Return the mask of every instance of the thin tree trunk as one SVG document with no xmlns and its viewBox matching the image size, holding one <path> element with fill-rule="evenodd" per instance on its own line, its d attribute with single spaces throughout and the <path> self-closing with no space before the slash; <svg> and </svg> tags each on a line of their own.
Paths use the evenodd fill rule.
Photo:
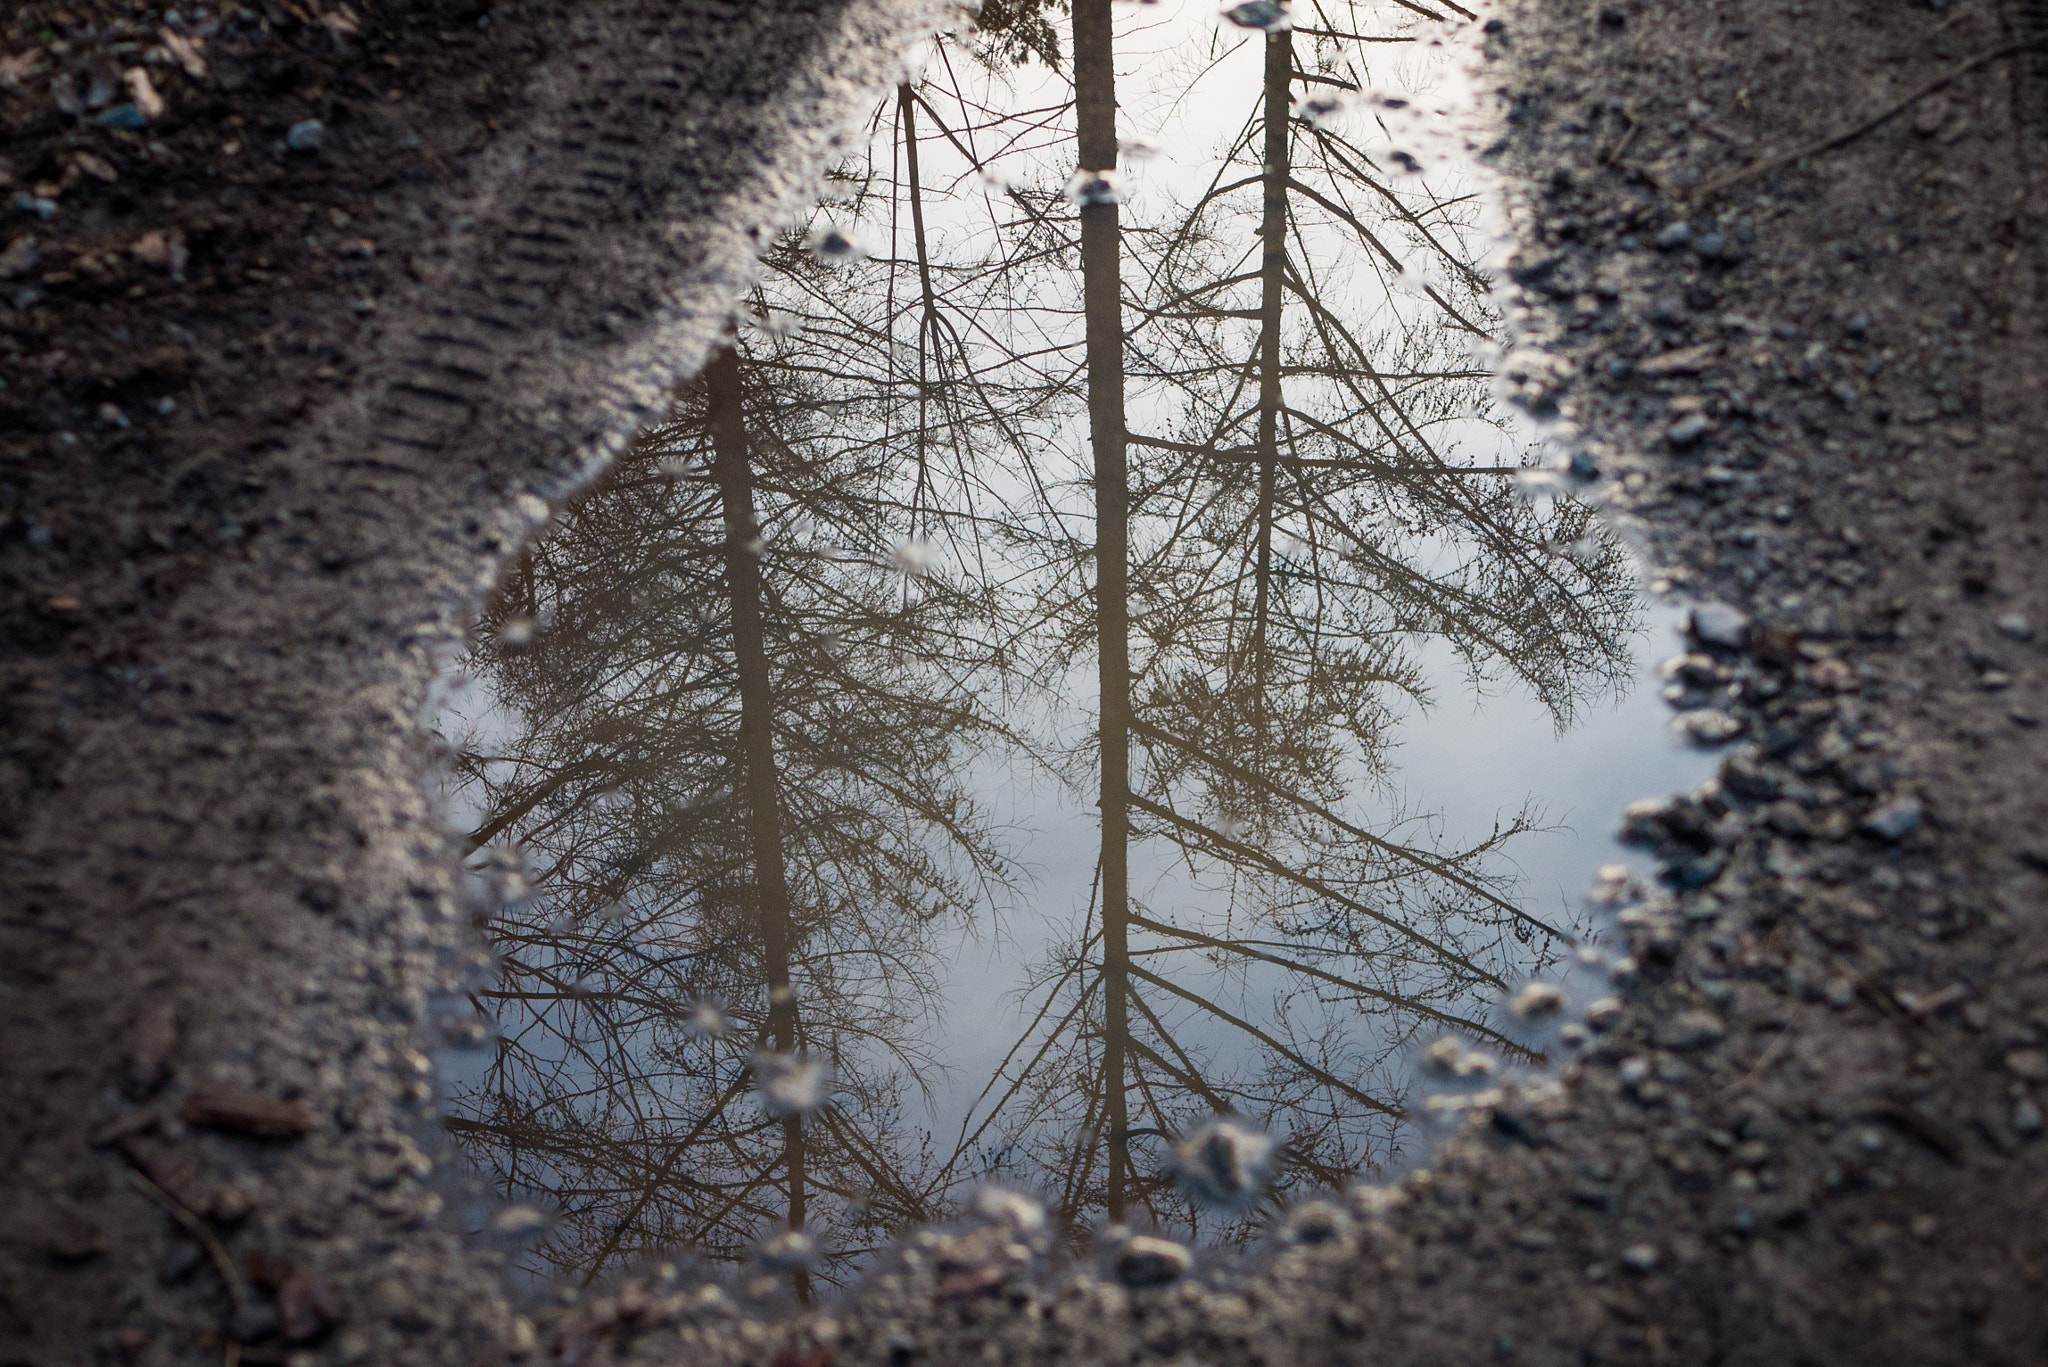
<svg viewBox="0 0 2048 1367">
<path fill-rule="evenodd" d="M 1252 653 L 1255 742 L 1262 746 L 1265 741 L 1274 511 L 1279 453 L 1279 419 L 1282 406 L 1281 377 L 1281 336 L 1290 155 L 1289 99 L 1293 60 L 1292 34 L 1285 29 L 1267 35 L 1264 96 L 1264 198 L 1262 224 L 1262 274 L 1259 413 L 1256 453 L 1259 480 L 1255 588 L 1251 649 Z"/>
<path fill-rule="evenodd" d="M 1104 980 L 1104 1124 L 1108 1132 L 1106 1206 L 1111 1220 L 1123 1219 L 1130 1180 L 1126 1075 L 1129 1003 L 1128 902 L 1129 647 L 1128 638 L 1128 515 L 1119 214 L 1115 203 L 1098 203 L 1080 207 L 1089 416 L 1097 512 L 1096 547 L 1096 609 L 1099 659 Z M 1117 147 L 1112 13 L 1110 0 L 1075 0 L 1072 11 L 1079 166 L 1089 171 L 1115 168 Z"/>
<path fill-rule="evenodd" d="M 919 518 L 929 486 L 926 410 L 929 398 L 929 354 L 939 343 L 937 302 L 930 266 L 922 199 L 919 150 L 915 116 L 916 96 L 911 84 L 902 83 L 898 90 L 901 129 L 904 143 L 914 246 L 918 267 L 922 306 L 918 327 L 918 416 L 916 451 L 918 478 L 912 501 L 911 537 L 915 539 L 920 531 Z"/>
<path fill-rule="evenodd" d="M 734 349 L 722 348 L 705 371 L 715 473 L 719 485 L 726 531 L 735 656 L 741 704 L 741 739 L 762 973 L 769 992 L 767 1043 L 781 1053 L 796 1048 L 796 1006 L 790 978 L 791 918 L 772 729 L 773 703 L 764 636 L 758 528 L 743 411 L 740 361 Z M 801 1115 L 783 1118 L 790 1229 L 801 1229 L 805 1221 L 805 1142 Z M 799 1271 L 797 1290 L 808 1300 L 808 1278 Z"/>
</svg>

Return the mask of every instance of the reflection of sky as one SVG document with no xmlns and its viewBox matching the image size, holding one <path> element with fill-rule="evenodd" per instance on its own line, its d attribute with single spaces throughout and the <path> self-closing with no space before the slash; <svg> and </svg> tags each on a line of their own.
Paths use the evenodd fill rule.
<svg viewBox="0 0 2048 1367">
<path fill-rule="evenodd" d="M 1595 700 L 1571 729 L 1560 735 L 1547 708 L 1513 685 L 1475 693 L 1461 661 L 1439 641 L 1420 645 L 1434 704 L 1426 711 L 1411 706 L 1397 727 L 1391 766 L 1409 809 L 1436 813 L 1448 848 L 1475 842 L 1528 803 L 1540 811 L 1540 827 L 1517 838 L 1508 857 L 1520 877 L 1519 901 L 1556 925 L 1584 926 L 1579 900 L 1603 864 L 1640 861 L 1612 840 L 1622 806 L 1637 798 L 1690 789 L 1710 772 L 1710 759 L 1673 741 L 1655 669 L 1662 659 L 1683 649 L 1678 608 L 1653 605 L 1635 644 L 1636 682 L 1624 698 Z M 979 791 L 1009 794 L 1015 810 L 999 814 L 1022 828 L 1017 841 L 1034 878 L 1030 889 L 1001 920 L 1000 932 L 960 937 L 951 948 L 943 1032 L 951 1069 L 928 1122 L 939 1139 L 951 1142 L 1039 997 L 1021 997 L 1021 967 L 1041 960 L 1054 942 L 1072 932 L 1089 902 L 1099 843 L 1092 793 L 1077 799 L 1046 780 L 1017 782 L 991 764 Z M 1163 866 L 1156 843 L 1132 850 L 1133 900 L 1190 909 L 1221 905 Z M 1250 1052 L 1230 1028 L 1213 1023 L 1183 1038 L 1211 1049 L 1225 1063 Z M 1092 676 L 1075 680 L 1077 706 L 1092 695 Z"/>
<path fill-rule="evenodd" d="M 1475 844 L 1525 807 L 1540 818 L 1507 852 L 1523 906 L 1554 923 L 1575 924 L 1577 899 L 1599 866 L 1620 857 L 1607 834 L 1627 800 L 1696 783 L 1707 765 L 1670 744 L 1650 667 L 1677 646 L 1668 612 L 1657 611 L 1638 635 L 1635 685 L 1623 696 L 1586 699 L 1564 735 L 1542 703 L 1514 684 L 1494 682 L 1475 690 L 1463 663 L 1441 641 L 1414 640 L 1432 704 L 1402 706 L 1389 757 L 1390 794 L 1360 781 L 1350 814 L 1383 810 L 1434 814 L 1434 843 L 1448 850 Z M 1025 976 L 1079 930 L 1089 901 L 1099 843 L 1093 791 L 1068 790 L 1044 773 L 1014 771 L 995 758 L 975 762 L 969 783 L 1026 867 L 1030 880 L 1009 906 L 941 945 L 944 999 L 928 1033 L 948 1061 L 928 1114 L 912 1118 L 947 1152 L 1040 996 L 1024 996 Z M 1165 152 L 1135 169 L 1126 221 L 1141 227 L 1170 219 L 1170 207 L 1214 181 L 1220 163 L 1208 153 L 1235 138 L 1261 99 L 1263 40 L 1219 25 L 1203 0 L 1168 0 L 1120 11 L 1123 135 L 1154 139 Z M 933 240 L 966 254 L 1005 212 L 982 193 L 964 160 L 926 125 L 920 146 Z M 1132 850 L 1132 898 L 1192 926 L 1219 919 L 1228 901 L 1212 883 L 1191 879 L 1162 840 Z M 1442 423 L 1432 434 L 1440 450 L 1471 464 L 1517 464 L 1533 440 L 1507 413 Z M 1464 79 L 1456 60 L 1420 46 L 1374 49 L 1368 89 L 1456 94 Z M 1404 281 L 1389 282 L 1374 269 L 1336 274 L 1329 300 L 1348 315 L 1413 318 L 1426 303 Z M 996 164 L 1019 180 L 1058 185 L 1072 161 L 1063 119 Z M 1006 90 L 984 73 L 960 82 L 1013 109 L 1053 109 L 1066 98 L 1065 82 L 1032 65 Z M 499 736 L 518 725 L 479 688 L 449 699 L 440 724 L 449 735 Z M 1070 672 L 1061 714 L 1010 719 L 1029 732 L 1061 728 L 1070 740 L 1093 722 L 1093 663 Z M 1255 1047 L 1222 1022 L 1202 1019 L 1175 1037 L 1222 1069 L 1252 1062 Z M 1485 184 L 1477 168 L 1457 161 L 1461 139 L 1439 138 L 1429 184 L 1442 197 L 1470 194 Z M 1057 310 L 1034 324 L 1061 344 L 1078 339 L 1074 279 L 1056 276 L 1037 285 Z M 1170 392 L 1163 386 L 1131 396 L 1132 430 L 1170 432 L 1175 416 Z M 1260 967 L 1231 974 L 1226 998 L 1247 1007 L 1280 989 L 1279 970 Z M 1339 6 L 1346 19 L 1323 27 L 1418 33 L 1392 9 Z M 455 1054 L 442 1060 L 444 1085 L 474 1084 L 487 1056 Z M 1076 416 L 1056 442 L 1078 476 L 1086 459 L 1085 425 Z M 1463 210 L 1470 254 L 1485 256 L 1483 203 Z M 1408 538 L 1416 563 L 1455 561 L 1455 547 Z M 1201 992 L 1204 969 L 1197 955 L 1175 955 L 1175 979 Z M 1065 511 L 1081 527 L 1092 513 L 1077 485 Z M 478 816 L 452 793 L 449 819 L 466 830 Z M 875 157 L 885 169 L 892 154 L 885 114 Z M 868 240 L 889 241 L 886 221 L 863 223 Z M 907 215 L 891 256 L 910 256 Z M 1421 150 L 1404 125 L 1381 136 Z M 1356 126 L 1376 116 L 1362 105 L 1344 116 Z M 1385 1096 L 1403 1091 L 1399 1077 L 1385 1077 Z"/>
</svg>

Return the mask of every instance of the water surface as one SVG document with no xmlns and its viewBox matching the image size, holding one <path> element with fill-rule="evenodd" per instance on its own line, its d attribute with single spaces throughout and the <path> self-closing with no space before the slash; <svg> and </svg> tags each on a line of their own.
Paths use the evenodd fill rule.
<svg viewBox="0 0 2048 1367">
<path fill-rule="evenodd" d="M 1578 907 L 1623 802 L 1677 786 L 1698 767 L 1671 748 L 1646 663 L 1675 644 L 1616 537 L 1551 479 L 1536 433 L 1496 400 L 1487 187 L 1458 130 L 1417 126 L 1459 83 L 1457 14 L 1367 3 L 1296 4 L 1289 27 L 1248 27 L 1191 2 L 1052 10 L 1015 0 L 915 55 L 915 74 L 877 103 L 814 218 L 778 239 L 727 349 L 529 554 L 502 590 L 438 718 L 456 754 L 447 808 L 466 836 L 494 972 L 469 999 L 490 1034 L 442 1063 L 453 1140 L 496 1196 L 549 1211 L 522 1255 L 534 1273 L 579 1283 L 676 1251 L 754 1274 L 777 1231 L 800 1230 L 819 1250 L 771 1249 L 772 1285 L 847 1281 L 871 1253 L 993 1183 L 1042 1195 L 1075 1231 L 1113 1220 L 1225 1245 L 1255 1240 L 1276 1208 L 1400 1165 L 1419 1141 L 1409 1118 L 1417 1051 L 1447 1033 L 1540 1064 L 1500 1003 L 1596 929 Z M 1222 1115 L 1274 1144 L 1234 1174 L 1174 1147 Z"/>
</svg>

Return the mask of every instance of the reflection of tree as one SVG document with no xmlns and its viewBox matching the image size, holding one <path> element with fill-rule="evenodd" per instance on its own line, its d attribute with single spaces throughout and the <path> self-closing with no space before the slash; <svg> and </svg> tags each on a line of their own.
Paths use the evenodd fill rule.
<svg viewBox="0 0 2048 1367">
<path fill-rule="evenodd" d="M 1316 38 L 1317 71 L 1299 68 L 1294 36 L 1268 34 L 1259 103 L 1208 189 L 1167 225 L 1129 226 L 1106 195 L 1078 208 L 1095 523 L 1093 621 L 1098 664 L 1102 845 L 1097 905 L 1083 934 L 1037 983 L 1038 1016 L 989 1093 L 971 1138 L 980 1150 L 1060 1184 L 1069 1205 L 1123 1218 L 1135 1201 L 1162 1217 L 1165 1180 L 1139 1178 L 1132 1141 L 1182 1132 L 1208 1111 L 1240 1111 L 1286 1127 L 1292 1180 L 1335 1185 L 1390 1138 L 1397 1111 L 1375 1080 L 1415 1030 L 1452 1025 L 1485 1036 L 1485 1002 L 1519 960 L 1551 952 L 1554 931 L 1516 905 L 1495 861 L 1533 817 L 1525 810 L 1470 847 L 1442 849 L 1425 821 L 1358 811 L 1386 762 L 1384 737 L 1399 698 L 1426 699 L 1410 643 L 1426 635 L 1450 643 L 1476 676 L 1515 675 L 1567 722 L 1580 699 L 1615 682 L 1624 664 L 1632 593 L 1616 547 L 1601 544 L 1588 564 L 1559 559 L 1549 546 L 1587 534 L 1588 514 L 1569 507 L 1547 526 L 1499 477 L 1512 469 L 1453 458 L 1458 411 L 1485 411 L 1485 381 L 1455 337 L 1488 326 L 1486 283 L 1463 254 L 1463 223 L 1426 192 L 1403 196 L 1294 89 L 1353 83 L 1328 73 L 1342 44 Z M 1082 169 L 1115 164 L 1115 80 L 1108 0 L 1079 0 L 1074 9 L 1075 116 Z M 1225 910 L 1203 918 L 1142 905 L 1130 877 L 1138 845 L 1176 849 L 1187 881 L 1221 888 Z M 1409 267 L 1397 247 L 1426 257 L 1418 303 L 1396 307 L 1390 276 Z M 1171 434 L 1132 430 L 1136 413 L 1177 414 Z"/>
<path fill-rule="evenodd" d="M 470 756 L 488 839 L 515 834 L 533 865 L 534 896 L 492 927 L 504 972 L 487 994 L 508 1024 L 497 1066 L 456 1127 L 508 1183 L 550 1191 L 567 1211 L 547 1256 L 586 1275 L 651 1246 L 687 1243 L 716 1258 L 739 1259 L 763 1225 L 824 1223 L 841 1257 L 857 1255 L 876 1230 L 930 1217 L 914 1145 L 899 1123 L 905 1089 L 924 1086 L 933 1062 L 924 1038 L 936 937 L 990 903 L 1006 873 L 973 802 L 949 778 L 962 739 L 991 729 L 959 681 L 972 676 L 978 601 L 934 576 L 910 583 L 884 567 L 906 515 L 893 466 L 861 441 L 841 441 L 833 394 L 789 365 L 746 361 L 726 350 L 703 383 L 538 550 L 504 597 L 547 619 L 529 650 L 492 660 L 501 702 L 522 724 L 497 752 Z M 834 1107 L 771 1121 L 746 1097 L 749 1054 L 757 1047 L 830 1058 L 838 1081 Z M 725 1002 L 726 1034 L 699 1028 L 707 1001 Z"/>
<path fill-rule="evenodd" d="M 904 1224 L 942 1214 L 958 1182 L 990 1171 L 1055 1191 L 1070 1215 L 1187 1217 L 1146 1152 L 1213 1112 L 1236 1111 L 1284 1133 L 1283 1183 L 1338 1186 L 1397 1142 L 1391 1062 L 1417 1034 L 1453 1027 L 1514 1051 L 1485 1021 L 1490 997 L 1556 948 L 1552 930 L 1518 904 L 1504 857 L 1537 816 L 1523 809 L 1464 845 L 1399 796 L 1388 735 L 1401 710 L 1429 702 L 1419 643 L 1442 641 L 1475 679 L 1522 684 L 1563 724 L 1620 674 L 1630 622 L 1629 576 L 1579 507 L 1533 512 L 1501 478 L 1516 463 L 1464 452 L 1503 439 L 1460 337 L 1495 326 L 1459 201 L 1396 185 L 1300 93 L 1359 84 L 1360 15 L 1316 12 L 1317 26 L 1262 37 L 1265 83 L 1213 181 L 1162 225 L 1088 193 L 1077 211 L 1030 185 L 987 195 L 987 221 L 971 223 L 952 190 L 995 152 L 1040 151 L 1052 127 L 1090 171 L 1117 162 L 1110 0 L 1075 0 L 1072 115 L 1007 116 L 957 78 L 900 87 L 877 113 L 877 155 L 843 174 L 875 255 L 832 265 L 781 239 L 740 339 L 506 588 L 506 612 L 544 619 L 531 649 L 487 652 L 512 734 L 468 770 L 485 813 L 476 840 L 523 845 L 536 891 L 490 928 L 506 971 L 492 993 L 508 1027 L 497 1065 L 459 1127 L 508 1183 L 550 1191 L 568 1212 L 547 1256 L 586 1275 L 657 1244 L 737 1260 L 764 1225 L 826 1227 L 843 1259 Z M 1005 873 L 957 767 L 970 743 L 1026 744 L 991 717 L 1002 706 L 1055 733 L 1066 715 L 1044 684 L 1094 654 L 1098 727 L 1086 754 L 1103 823 L 1096 892 L 1081 928 L 1031 971 L 1030 1019 L 950 1153 L 932 1153 L 909 1112 L 940 1059 L 927 1040 L 944 947 L 994 903 Z M 832 1058 L 840 1104 L 773 1121 L 747 1099 L 747 1056 L 760 1045 Z M 1044 4 L 998 10 L 1007 42 L 1052 61 Z M 1085 419 L 1093 462 L 1077 479 L 1058 464 Z M 730 1033 L 698 1032 L 700 1002 L 728 1003 Z"/>
</svg>

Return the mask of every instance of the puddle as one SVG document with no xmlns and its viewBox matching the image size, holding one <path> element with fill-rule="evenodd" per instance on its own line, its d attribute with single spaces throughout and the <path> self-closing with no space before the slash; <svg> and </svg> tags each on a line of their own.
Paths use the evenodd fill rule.
<svg viewBox="0 0 2048 1367">
<path fill-rule="evenodd" d="M 1276 1211 L 1416 1161 L 1424 1050 L 1447 1033 L 1510 1062 L 1539 1063 L 1555 1036 L 1533 1035 L 1505 1004 L 1530 979 L 1598 978 L 1575 957 L 1604 933 L 1584 899 L 1628 801 L 1704 777 L 1707 761 L 1672 741 L 1654 664 L 1680 647 L 1625 548 L 1555 477 L 1539 434 L 1501 403 L 1487 183 L 1436 109 L 1458 103 L 1462 38 L 1393 5 L 1117 5 L 1111 50 L 1064 15 L 1008 5 L 1002 33 L 950 35 L 916 56 L 919 76 L 879 101 L 813 222 L 791 229 L 709 376 L 565 511 L 504 587 L 437 715 L 455 756 L 445 809 L 469 836 L 474 899 L 495 966 L 439 1061 L 442 1113 L 478 1184 L 468 1223 L 540 1282 L 584 1284 L 667 1256 L 723 1267 L 760 1292 L 846 1284 L 909 1228 L 946 1220 L 991 1185 L 1043 1198 L 1074 1245 L 1121 1223 L 1203 1245 L 1248 1246 Z"/>
</svg>

